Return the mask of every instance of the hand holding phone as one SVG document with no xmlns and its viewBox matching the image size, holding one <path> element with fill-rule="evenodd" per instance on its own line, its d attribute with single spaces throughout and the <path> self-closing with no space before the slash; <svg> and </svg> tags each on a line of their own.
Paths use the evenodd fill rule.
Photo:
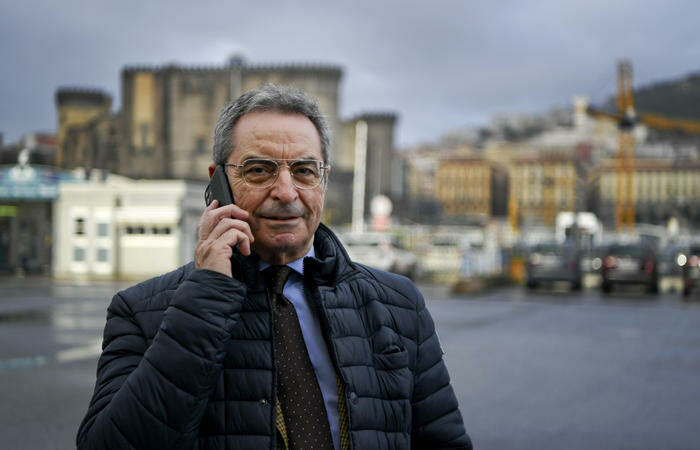
<svg viewBox="0 0 700 450">
<path fill-rule="evenodd" d="M 205 192 L 205 200 L 208 205 L 200 221 L 198 228 L 198 241 L 195 251 L 195 268 L 213 270 L 227 275 L 232 276 L 230 259 L 236 246 L 243 255 L 249 256 L 254 238 L 247 222 L 248 212 L 234 204 L 230 187 L 222 166 L 217 166 L 214 172 Z"/>
</svg>

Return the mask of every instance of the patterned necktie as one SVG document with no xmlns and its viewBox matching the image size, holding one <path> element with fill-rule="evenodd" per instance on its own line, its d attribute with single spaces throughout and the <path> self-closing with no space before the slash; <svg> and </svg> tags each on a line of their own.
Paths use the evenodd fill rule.
<svg viewBox="0 0 700 450">
<path fill-rule="evenodd" d="M 264 272 L 270 292 L 274 319 L 274 346 L 277 369 L 277 389 L 279 401 L 282 409 L 290 449 L 333 449 L 332 437 L 322 395 L 314 369 L 311 363 L 294 306 L 290 302 L 282 293 L 284 285 L 292 269 L 287 266 L 276 265 L 268 268 Z"/>
</svg>

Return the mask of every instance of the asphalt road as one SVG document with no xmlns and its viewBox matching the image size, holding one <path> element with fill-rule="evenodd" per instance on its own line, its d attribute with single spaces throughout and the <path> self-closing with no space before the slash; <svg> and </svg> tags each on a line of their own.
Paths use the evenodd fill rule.
<svg viewBox="0 0 700 450">
<path fill-rule="evenodd" d="M 677 294 L 667 293 L 654 297 L 632 289 L 602 297 L 595 289 L 572 295 L 564 291 L 537 291 L 529 293 L 517 288 L 505 288 L 477 295 L 454 297 L 443 287 L 424 285 L 420 286 L 436 322 L 453 383 L 469 433 L 478 449 L 679 449 L 700 448 L 697 420 L 700 415 L 700 302 L 682 302 Z M 0 449 L 75 449 L 74 437 L 93 390 L 106 307 L 119 284 L 76 285 L 39 279 L 0 279 Z"/>
</svg>

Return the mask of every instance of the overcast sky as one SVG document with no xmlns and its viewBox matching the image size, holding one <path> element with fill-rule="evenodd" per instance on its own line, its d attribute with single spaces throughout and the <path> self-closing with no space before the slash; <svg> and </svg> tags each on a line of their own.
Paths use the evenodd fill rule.
<svg viewBox="0 0 700 450">
<path fill-rule="evenodd" d="M 120 71 L 124 65 L 166 63 L 223 65 L 231 53 L 240 51 L 251 64 L 310 62 L 337 64 L 345 69 L 341 85 L 341 117 L 347 117 L 365 111 L 396 111 L 399 115 L 397 142 L 401 147 L 438 139 L 446 131 L 468 125 L 486 124 L 495 114 L 514 112 L 536 112 L 570 104 L 572 94 L 585 94 L 598 102 L 615 91 L 615 62 L 622 57 L 633 60 L 635 86 L 700 72 L 700 2 L 694 0 L 646 2 L 642 0 L 528 1 L 476 1 L 356 0 L 340 5 L 332 1 L 147 1 L 0 1 L 0 130 L 8 143 L 31 131 L 56 131 L 54 93 L 58 86 L 82 86 L 107 90 L 118 108 Z"/>
</svg>

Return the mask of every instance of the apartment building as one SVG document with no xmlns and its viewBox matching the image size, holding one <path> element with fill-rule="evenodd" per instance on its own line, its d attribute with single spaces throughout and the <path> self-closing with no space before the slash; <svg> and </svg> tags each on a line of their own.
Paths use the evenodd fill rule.
<svg viewBox="0 0 700 450">
<path fill-rule="evenodd" d="M 616 210 L 621 183 L 631 183 L 632 201 L 636 222 L 656 224 L 664 224 L 672 217 L 687 220 L 691 226 L 700 224 L 700 161 L 679 161 L 651 159 L 635 159 L 632 169 L 621 170 L 617 159 L 607 159 L 600 164 L 597 191 L 599 196 L 600 208 L 599 215 L 605 226 L 615 227 L 616 223 Z"/>
<path fill-rule="evenodd" d="M 436 198 L 443 205 L 443 216 L 464 216 L 476 219 L 485 219 L 491 216 L 492 184 L 492 175 L 494 168 L 490 162 L 483 157 L 475 156 L 461 156 L 453 155 L 444 157 L 439 160 L 436 175 Z"/>
<path fill-rule="evenodd" d="M 542 224 L 553 227 L 556 216 L 559 212 L 575 210 L 577 203 L 578 178 L 574 160 L 563 154 L 534 154 L 530 156 L 512 158 L 509 172 L 510 196 L 512 201 L 516 203 L 520 224 Z"/>
</svg>

